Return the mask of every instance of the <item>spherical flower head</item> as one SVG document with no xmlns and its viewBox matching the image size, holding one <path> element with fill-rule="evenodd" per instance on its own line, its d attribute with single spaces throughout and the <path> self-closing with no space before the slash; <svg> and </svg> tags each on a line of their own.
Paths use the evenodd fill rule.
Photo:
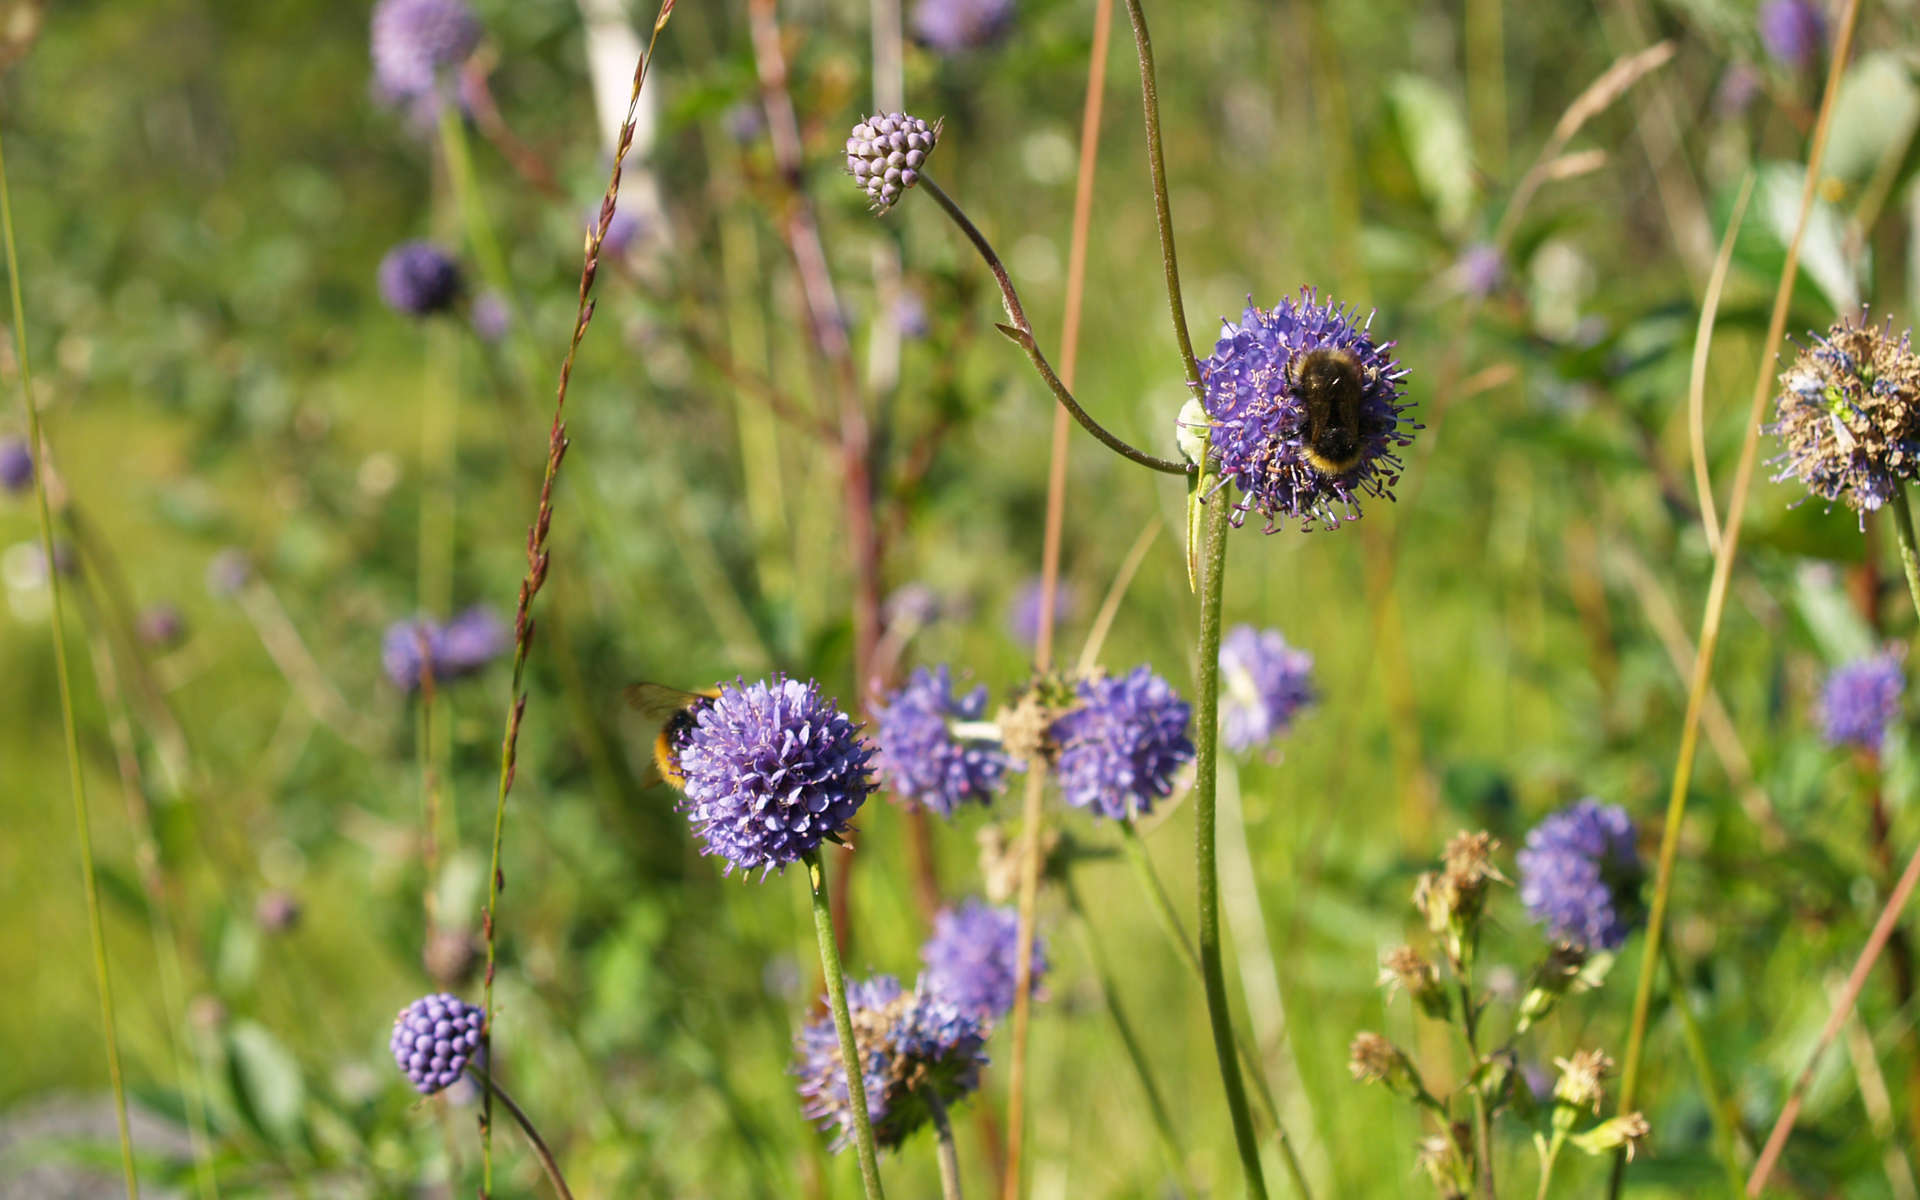
<svg viewBox="0 0 1920 1200">
<path fill-rule="evenodd" d="M 11 494 L 17 495 L 25 492 L 32 486 L 34 475 L 34 463 L 31 451 L 24 438 L 9 438 L 0 443 L 0 488 Z"/>
<path fill-rule="evenodd" d="M 1888 727 L 1899 719 L 1904 688 L 1904 673 L 1900 655 L 1892 650 L 1839 667 L 1829 675 L 1821 693 L 1820 710 L 1823 737 L 1833 747 L 1851 746 L 1878 753 Z"/>
<path fill-rule="evenodd" d="M 1826 18 L 1821 8 L 1810 0 L 1769 0 L 1758 12 L 1758 29 L 1762 43 L 1768 54 L 1786 66 L 1797 68 L 1804 66 L 1823 46 L 1826 36 Z"/>
<path fill-rule="evenodd" d="M 1280 632 L 1242 625 L 1230 630 L 1222 640 L 1220 654 L 1221 723 L 1223 740 L 1234 753 L 1244 753 L 1287 732 L 1298 711 L 1315 698 L 1310 682 L 1313 660 L 1311 653 L 1289 646 Z"/>
<path fill-rule="evenodd" d="M 1013 17 L 1013 0 L 919 0 L 912 11 L 911 26 L 915 39 L 938 53 L 950 55 L 984 47 L 999 39 L 1010 28 Z"/>
<path fill-rule="evenodd" d="M 644 224 L 641 218 L 632 212 L 616 207 L 601 246 L 602 257 L 614 259 L 622 258 L 636 245 L 644 231 Z M 590 233 L 597 230 L 602 206 L 597 200 L 587 208 L 585 216 L 585 229 Z"/>
<path fill-rule="evenodd" d="M 426 241 L 412 241 L 398 245 L 383 258 L 378 270 L 378 285 L 383 300 L 394 310 L 408 315 L 423 316 L 445 311 L 453 305 L 461 290 L 461 276 L 458 266 L 443 250 Z"/>
<path fill-rule="evenodd" d="M 382 641 L 382 666 L 390 681 L 399 689 L 410 692 L 420 685 L 424 669 L 434 668 L 434 678 L 439 679 L 437 664 L 442 656 L 441 648 L 442 634 L 438 626 L 429 619 L 398 621 L 387 628 Z"/>
<path fill-rule="evenodd" d="M 860 728 L 812 683 L 777 674 L 762 682 L 721 685 L 718 697 L 699 707 L 676 746 L 686 785 L 681 806 L 704 843 L 703 853 L 722 856 L 726 872 L 784 869 L 845 829 L 874 786 L 869 768 L 875 750 L 859 735 Z"/>
<path fill-rule="evenodd" d="M 885 113 L 865 119 L 854 127 L 846 143 L 846 164 L 857 185 L 868 194 L 873 212 L 884 212 L 918 181 L 920 169 L 936 145 L 941 126 L 938 122 L 931 126 L 919 118 L 903 113 Z"/>
<path fill-rule="evenodd" d="M 1631 820 L 1623 809 L 1588 797 L 1544 820 L 1529 833 L 1517 857 L 1521 875 L 1520 896 L 1532 917 L 1547 928 L 1550 935 L 1587 949 L 1618 950 L 1642 916 L 1638 893 L 1643 874 Z"/>
<path fill-rule="evenodd" d="M 464 63 L 478 45 L 483 29 L 465 0 L 380 0 L 373 10 L 370 25 L 370 46 L 377 92 L 392 101 L 414 101 L 434 96 L 440 76 Z"/>
<path fill-rule="evenodd" d="M 905 685 L 889 694 L 874 709 L 878 755 L 876 764 L 886 785 L 902 797 L 950 818 L 962 803 L 990 804 L 1002 785 L 1010 760 L 995 742 L 954 736 L 950 721 L 980 721 L 984 716 L 989 694 L 984 684 L 963 695 L 955 695 L 949 668 L 945 665 L 915 668 Z"/>
<path fill-rule="evenodd" d="M 1401 402 L 1407 373 L 1391 354 L 1393 343 L 1376 343 L 1370 334 L 1371 314 L 1362 322 L 1342 306 L 1320 302 L 1305 288 L 1298 301 L 1283 299 L 1269 311 L 1249 304 L 1238 324 L 1229 323 L 1201 370 L 1211 434 L 1211 452 L 1221 476 L 1240 490 L 1232 521 L 1239 526 L 1250 512 L 1263 516 L 1269 534 L 1293 520 L 1305 530 L 1359 518 L 1361 495 L 1389 498 L 1403 466 L 1396 450 L 1409 444 L 1418 425 L 1404 415 L 1412 406 Z"/>
<path fill-rule="evenodd" d="M 422 1095 L 435 1094 L 456 1082 L 468 1064 L 480 1055 L 485 1018 L 482 1010 L 444 992 L 419 998 L 402 1010 L 395 1021 L 390 1046 L 396 1063 Z"/>
<path fill-rule="evenodd" d="M 1920 363 L 1905 332 L 1895 339 L 1890 323 L 1878 328 L 1842 319 L 1797 356 L 1782 375 L 1776 422 L 1767 429 L 1781 439 L 1784 452 L 1771 462 L 1784 465 L 1774 480 L 1798 479 L 1811 493 L 1831 503 L 1838 500 L 1862 515 L 1880 508 L 1920 467 Z"/>
<path fill-rule="evenodd" d="M 920 984 L 907 993 L 893 976 L 879 975 L 849 985 L 847 998 L 875 1142 L 880 1148 L 895 1149 L 932 1118 L 925 1096 L 929 1091 L 948 1108 L 978 1087 L 985 1033 L 983 1022 Z M 853 1124 L 844 1065 L 832 1016 L 828 1013 L 805 1025 L 796 1041 L 797 1069 L 804 1114 L 835 1134 L 831 1147 L 837 1153 L 851 1144 Z"/>
<path fill-rule="evenodd" d="M 1154 802 L 1171 793 L 1175 771 L 1194 757 L 1194 747 L 1186 734 L 1192 710 L 1167 683 L 1144 665 L 1125 676 L 1082 679 L 1076 689 L 1080 705 L 1052 722 L 1051 738 L 1058 750 L 1057 775 L 1063 796 L 1069 804 L 1115 820 L 1149 813 Z"/>
<path fill-rule="evenodd" d="M 1037 646 L 1042 622 L 1043 579 L 1037 575 L 1026 579 L 1015 592 L 1008 605 L 1006 617 L 1007 630 L 1021 644 L 1030 647 Z M 1078 592 L 1069 582 L 1060 579 L 1056 584 L 1054 611 L 1054 624 L 1071 619 L 1078 610 Z"/>
<path fill-rule="evenodd" d="M 474 299 L 469 314 L 469 322 L 476 336 L 490 344 L 498 343 L 505 338 L 511 327 L 511 310 L 504 297 L 497 291 L 489 290 L 481 293 Z"/>
<path fill-rule="evenodd" d="M 1016 998 L 1019 948 L 1019 911 L 1014 906 L 994 907 L 971 897 L 958 908 L 944 910 L 935 916 L 933 933 L 920 952 L 925 966 L 924 983 L 933 993 L 986 1020 L 997 1020 L 1012 1010 Z M 1029 994 L 1037 996 L 1047 967 L 1042 939 L 1034 937 Z"/>
</svg>

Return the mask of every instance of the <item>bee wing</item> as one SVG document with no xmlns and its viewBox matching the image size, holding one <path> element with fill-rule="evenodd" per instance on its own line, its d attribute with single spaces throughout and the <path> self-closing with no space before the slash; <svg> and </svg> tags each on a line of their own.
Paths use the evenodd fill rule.
<svg viewBox="0 0 1920 1200">
<path fill-rule="evenodd" d="M 628 705 L 650 720 L 663 721 L 703 699 L 700 694 L 650 682 L 639 682 L 628 686 L 623 693 Z"/>
</svg>

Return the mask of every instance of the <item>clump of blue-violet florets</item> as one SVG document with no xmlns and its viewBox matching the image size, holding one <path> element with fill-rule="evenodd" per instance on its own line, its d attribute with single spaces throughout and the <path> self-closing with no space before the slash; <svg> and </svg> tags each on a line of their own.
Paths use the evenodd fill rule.
<svg viewBox="0 0 1920 1200">
<path fill-rule="evenodd" d="M 1643 875 L 1633 824 L 1624 809 L 1587 798 L 1541 821 L 1527 836 L 1525 847 L 1516 855 L 1520 871 L 1520 897 L 1531 915 L 1555 937 L 1587 950 L 1618 951 L 1642 916 L 1638 893 Z"/>
<path fill-rule="evenodd" d="M 943 665 L 915 668 L 905 684 L 873 707 L 878 751 L 877 765 L 886 783 L 900 796 L 950 818 L 962 803 L 989 804 L 998 792 L 1011 761 L 993 740 L 956 731 L 953 722 L 978 723 L 984 718 L 988 696 L 985 685 L 956 696 L 949 668 Z"/>
<path fill-rule="evenodd" d="M 1308 530 L 1359 517 L 1361 496 L 1389 498 L 1402 466 L 1397 450 L 1410 444 L 1416 425 L 1406 414 L 1412 406 L 1402 401 L 1407 372 L 1392 355 L 1393 342 L 1375 342 L 1370 321 L 1305 289 L 1298 300 L 1283 299 L 1270 310 L 1249 303 L 1238 324 L 1227 321 L 1213 353 L 1201 366 L 1211 469 L 1239 491 L 1232 518 L 1237 526 L 1251 513 L 1260 515 L 1270 533 L 1293 521 Z"/>
<path fill-rule="evenodd" d="M 1013 1009 L 1017 991 L 1019 915 L 1015 906 L 992 906 L 971 897 L 956 908 L 945 909 L 935 916 L 933 933 L 921 951 L 926 986 L 937 995 L 988 1020 L 997 1020 Z M 1047 968 L 1043 941 L 1036 936 L 1033 943 L 1029 994 L 1037 994 Z"/>
<path fill-rule="evenodd" d="M 445 251 L 427 241 L 409 241 L 394 247 L 383 259 L 378 268 L 378 284 L 381 297 L 391 309 L 410 316 L 425 316 L 449 310 L 459 297 L 463 284 L 459 267 Z"/>
<path fill-rule="evenodd" d="M 1837 667 L 1828 677 L 1822 689 L 1820 712 L 1823 739 L 1832 747 L 1851 746 L 1878 753 L 1887 730 L 1899 717 L 1904 686 L 1904 672 L 1900 654 L 1891 650 Z"/>
<path fill-rule="evenodd" d="M 466 1067 L 480 1056 L 485 1019 L 483 1010 L 442 992 L 417 999 L 402 1010 L 396 1018 L 389 1046 L 397 1065 L 422 1095 L 432 1095 L 456 1083 Z"/>
<path fill-rule="evenodd" d="M 1296 714 L 1314 699 L 1311 681 L 1313 658 L 1307 651 L 1290 646 L 1278 631 L 1242 625 L 1230 630 L 1220 642 L 1220 708 L 1222 740 L 1233 753 L 1244 753 L 1287 732 Z"/>
<path fill-rule="evenodd" d="M 1076 706 L 1054 720 L 1049 732 L 1060 789 L 1067 803 L 1115 820 L 1146 814 L 1156 801 L 1172 793 L 1175 772 L 1195 755 L 1187 731 L 1192 710 L 1166 681 L 1143 665 L 1124 676 L 1098 675 L 1078 681 Z"/>
</svg>

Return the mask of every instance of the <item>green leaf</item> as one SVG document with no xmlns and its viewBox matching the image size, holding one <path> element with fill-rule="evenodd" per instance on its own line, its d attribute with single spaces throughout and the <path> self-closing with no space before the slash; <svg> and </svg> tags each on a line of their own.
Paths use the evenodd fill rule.
<svg viewBox="0 0 1920 1200">
<path fill-rule="evenodd" d="M 1388 99 L 1397 122 L 1414 175 L 1439 224 L 1450 233 L 1462 233 L 1474 208 L 1478 192 L 1473 171 L 1471 144 L 1463 105 L 1455 95 L 1425 77 L 1409 74 L 1397 75 L 1388 86 Z"/>
<path fill-rule="evenodd" d="M 1801 246 L 1800 266 L 1837 313 L 1858 310 L 1863 293 L 1871 283 L 1870 261 L 1864 249 L 1850 255 L 1847 246 L 1847 223 L 1840 213 L 1816 193 Z M 1763 225 L 1783 249 L 1790 244 L 1798 219 L 1805 179 L 1805 168 L 1798 163 L 1771 162 L 1760 165 L 1755 207 Z"/>
<path fill-rule="evenodd" d="M 1865 55 L 1846 73 L 1835 102 L 1825 162 L 1825 174 L 1862 183 L 1872 176 L 1884 156 L 1906 142 L 1913 122 L 1920 117 L 1920 96 L 1903 56 L 1889 51 Z"/>
<path fill-rule="evenodd" d="M 245 1118 L 265 1140 L 284 1146 L 304 1146 L 305 1087 L 298 1061 L 272 1033 L 254 1021 L 240 1020 L 228 1031 L 227 1044 L 236 1096 Z"/>
</svg>

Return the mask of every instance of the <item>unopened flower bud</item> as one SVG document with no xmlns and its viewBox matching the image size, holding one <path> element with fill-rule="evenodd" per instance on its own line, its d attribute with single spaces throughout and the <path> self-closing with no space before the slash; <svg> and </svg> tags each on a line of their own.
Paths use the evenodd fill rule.
<svg viewBox="0 0 1920 1200">
<path fill-rule="evenodd" d="M 1435 964 L 1411 946 L 1403 945 L 1386 951 L 1382 956 L 1378 983 L 1386 989 L 1390 999 L 1396 988 L 1404 988 L 1417 1006 L 1431 1017 L 1444 1020 L 1448 1013 L 1448 1002 Z"/>
<path fill-rule="evenodd" d="M 919 180 L 920 169 L 935 147 L 942 125 L 938 122 L 931 126 L 917 117 L 897 112 L 870 117 L 855 126 L 846 142 L 846 164 L 857 185 L 869 195 L 873 212 L 884 212 Z"/>
</svg>

